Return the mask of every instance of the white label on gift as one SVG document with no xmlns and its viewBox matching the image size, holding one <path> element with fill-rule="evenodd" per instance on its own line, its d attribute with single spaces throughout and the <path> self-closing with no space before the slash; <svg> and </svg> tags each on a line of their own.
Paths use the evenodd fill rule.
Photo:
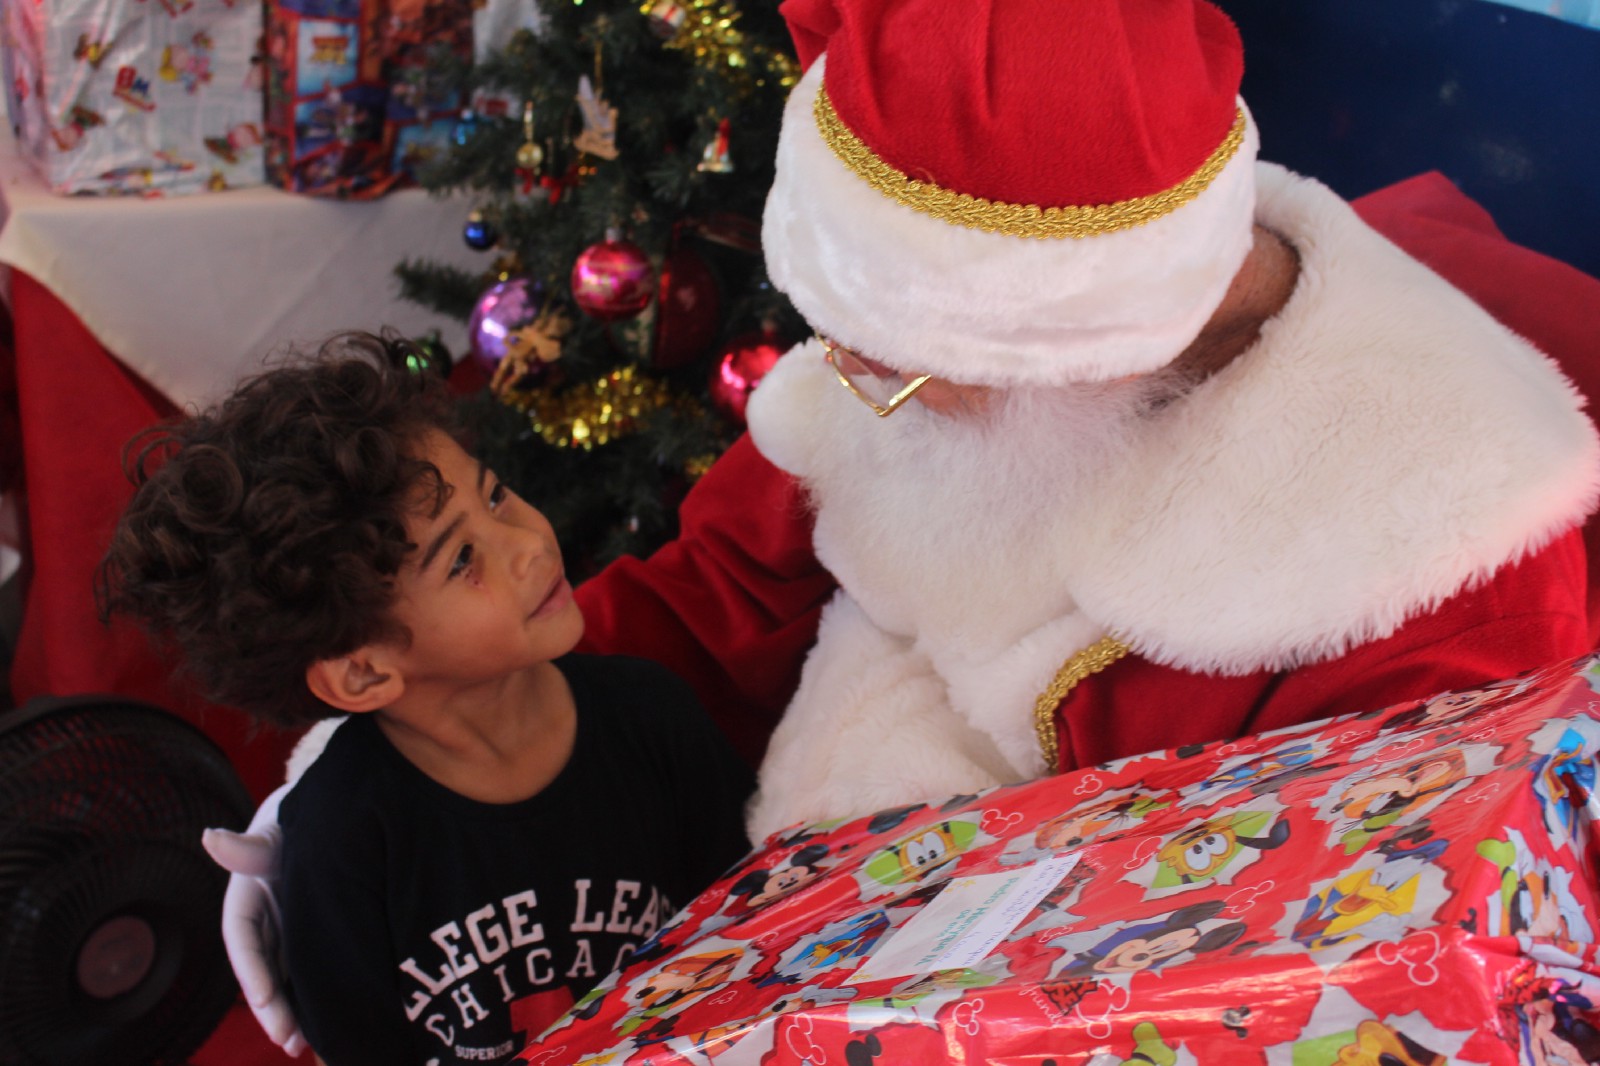
<svg viewBox="0 0 1600 1066">
<path fill-rule="evenodd" d="M 923 909 L 897 930 L 846 982 L 852 984 L 975 966 L 1016 928 L 1077 863 L 1076 855 L 1059 856 L 1012 870 L 953 878 Z"/>
</svg>

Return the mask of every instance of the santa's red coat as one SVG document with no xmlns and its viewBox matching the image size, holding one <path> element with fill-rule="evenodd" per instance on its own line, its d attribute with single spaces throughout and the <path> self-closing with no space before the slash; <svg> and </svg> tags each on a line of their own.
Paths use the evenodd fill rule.
<svg viewBox="0 0 1600 1066">
<path fill-rule="evenodd" d="M 1245 734 L 1490 681 L 1581 653 L 1592 646 L 1586 554 L 1581 531 L 1576 529 L 1485 582 L 1408 621 L 1394 633 L 1322 662 L 1290 670 L 1221 677 L 1164 667 L 1132 654 L 1080 682 L 1056 712 L 1062 769 L 1145 751 Z M 680 537 L 647 560 L 623 559 L 577 590 L 588 624 L 586 649 L 642 655 L 666 664 L 692 683 L 714 716 L 746 756 L 756 761 L 798 682 L 800 668 L 835 582 L 813 557 L 809 517 L 796 483 L 764 460 L 746 437 L 724 455 L 684 502 Z M 1554 357 L 1582 387 L 1600 347 L 1600 283 L 1562 264 L 1507 242 L 1485 213 L 1439 175 L 1426 175 L 1360 199 L 1354 205 L 1369 223 L 1480 303 L 1502 322 Z"/>
</svg>

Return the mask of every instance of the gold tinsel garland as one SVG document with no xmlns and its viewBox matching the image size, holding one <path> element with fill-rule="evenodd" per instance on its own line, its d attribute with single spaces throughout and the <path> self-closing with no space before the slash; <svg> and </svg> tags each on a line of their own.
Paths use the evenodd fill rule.
<svg viewBox="0 0 1600 1066">
<path fill-rule="evenodd" d="M 675 392 L 662 382 L 637 373 L 633 366 L 623 366 L 594 380 L 562 390 L 504 388 L 500 393 L 501 401 L 526 415 L 532 430 L 551 446 L 589 451 L 635 433 L 643 416 L 673 406 L 692 418 L 703 412 L 692 397 Z M 694 456 L 685 463 L 684 474 L 692 484 L 710 467 L 716 456 Z"/>
<path fill-rule="evenodd" d="M 684 471 L 690 482 L 696 482 L 709 471 L 716 458 L 713 453 L 689 458 L 685 465 Z"/>
<path fill-rule="evenodd" d="M 540 389 L 509 389 L 502 393 L 503 400 L 526 415 L 533 430 L 550 445 L 588 451 L 634 433 L 640 417 L 673 404 L 675 398 L 665 384 L 637 374 L 633 366 L 623 366 L 595 380 L 556 392 Z"/>
<path fill-rule="evenodd" d="M 665 4 L 660 0 L 645 0 L 640 9 L 647 17 L 657 16 L 663 7 L 670 8 L 681 23 L 665 43 L 666 47 L 690 52 L 698 64 L 713 68 L 723 67 L 736 84 L 753 80 L 756 85 L 762 84 L 762 74 L 774 78 L 784 90 L 792 88 L 799 79 L 799 66 L 792 57 L 758 43 L 750 43 L 738 27 L 739 11 L 736 5 L 726 0 L 686 0 Z"/>
</svg>

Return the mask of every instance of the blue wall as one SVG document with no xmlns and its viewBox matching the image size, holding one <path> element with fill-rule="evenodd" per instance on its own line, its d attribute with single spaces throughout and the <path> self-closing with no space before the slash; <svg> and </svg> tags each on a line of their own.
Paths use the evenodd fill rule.
<svg viewBox="0 0 1600 1066">
<path fill-rule="evenodd" d="M 1216 0 L 1238 23 L 1247 50 L 1243 95 L 1261 127 L 1263 157 L 1319 178 L 1349 198 L 1422 171 L 1438 169 L 1488 209 L 1509 237 L 1600 277 L 1600 30 L 1486 0 Z"/>
</svg>

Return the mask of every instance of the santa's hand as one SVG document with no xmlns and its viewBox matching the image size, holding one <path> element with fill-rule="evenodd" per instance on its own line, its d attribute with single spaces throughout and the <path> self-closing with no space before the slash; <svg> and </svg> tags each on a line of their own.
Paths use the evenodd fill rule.
<svg viewBox="0 0 1600 1066">
<path fill-rule="evenodd" d="M 259 1024 L 273 1042 L 291 1056 L 298 1056 L 308 1047 L 287 997 L 282 955 L 282 922 L 274 892 L 282 834 L 278 814 L 282 799 L 321 752 L 344 718 L 329 718 L 315 724 L 299 739 L 286 764 L 286 783 L 267 796 L 243 833 L 213 828 L 204 830 L 201 842 L 212 859 L 232 874 L 223 901 L 222 932 L 228 957 L 242 991 Z"/>
<path fill-rule="evenodd" d="M 937 800 L 1018 779 L 992 744 L 949 706 L 947 689 L 926 658 L 907 640 L 882 632 L 841 589 L 823 610 L 817 640 L 803 667 L 800 687 L 774 732 L 758 775 L 758 790 L 746 810 L 746 827 L 752 842 L 760 842 L 774 832 L 797 823 L 849 817 L 888 807 Z"/>
<path fill-rule="evenodd" d="M 243 834 L 221 829 L 206 829 L 201 842 L 214 860 L 231 874 L 223 905 L 222 932 L 229 960 L 252 1012 L 269 1038 L 291 1056 L 298 1056 L 307 1046 L 286 995 L 281 952 L 281 923 L 274 893 L 281 831 L 278 822 L 278 806 L 291 785 L 286 783 L 267 797 Z"/>
</svg>

